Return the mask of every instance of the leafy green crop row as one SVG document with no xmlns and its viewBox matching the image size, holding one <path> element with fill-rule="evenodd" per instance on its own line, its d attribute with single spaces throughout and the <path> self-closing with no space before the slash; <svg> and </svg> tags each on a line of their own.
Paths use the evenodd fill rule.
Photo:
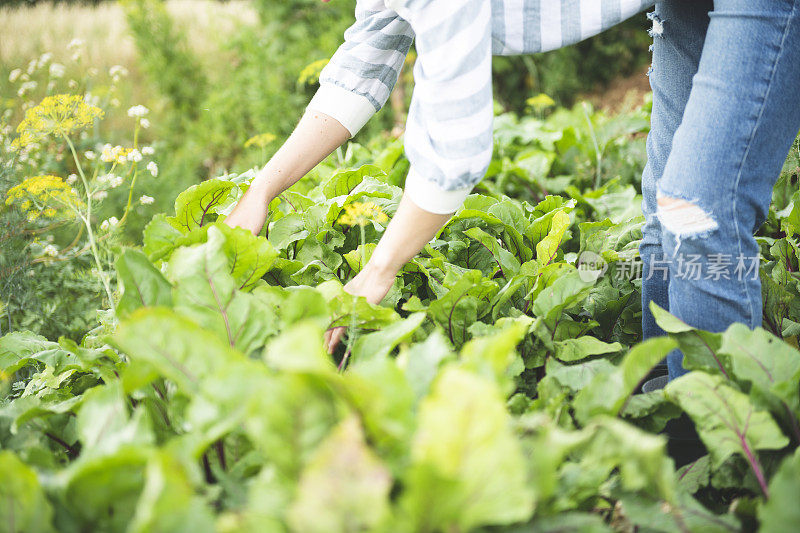
<svg viewBox="0 0 800 533">
<path fill-rule="evenodd" d="M 221 223 L 254 174 L 222 176 L 191 187 L 176 199 L 174 213 L 157 215 L 144 230 L 142 249 L 128 248 L 117 258 L 118 294 L 115 312 L 101 312 L 101 324 L 77 343 L 17 331 L 0 338 L 4 398 L 0 406 L 0 527 L 12 531 L 542 531 L 693 531 L 788 530 L 799 521 L 796 496 L 800 488 L 800 353 L 796 350 L 799 208 L 794 153 L 775 191 L 774 208 L 761 233 L 766 323 L 778 335 L 735 325 L 722 334 L 697 331 L 656 307 L 657 322 L 671 335 L 640 343 L 640 279 L 619 274 L 623 262 L 635 258 L 641 224 L 636 179 L 647 110 L 611 118 L 579 106 L 540 119 L 498 115 L 495 156 L 489 175 L 435 239 L 405 267 L 380 307 L 344 293 L 341 281 L 358 272 L 384 227 L 374 221 L 362 233 L 340 221 L 345 206 L 370 201 L 392 216 L 408 164 L 397 141 L 352 146 L 335 162 L 327 162 L 272 203 L 265 237 Z M 683 411 L 694 420 L 710 454 L 676 472 L 659 431 Z M 690 373 L 656 392 L 634 394 L 653 366 L 677 345 L 684 351 Z M 322 349 L 323 330 L 354 323 L 352 353 L 346 365 Z M 609 263 L 609 271 L 592 281 L 575 266 L 586 251 Z"/>
</svg>

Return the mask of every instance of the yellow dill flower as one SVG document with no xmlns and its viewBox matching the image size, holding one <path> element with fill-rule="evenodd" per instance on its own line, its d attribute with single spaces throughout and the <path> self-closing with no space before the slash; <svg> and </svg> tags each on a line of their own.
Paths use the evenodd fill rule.
<svg viewBox="0 0 800 533">
<path fill-rule="evenodd" d="M 22 147 L 40 140 L 49 135 L 64 136 L 92 124 L 94 120 L 103 116 L 103 112 L 100 108 L 87 104 L 80 95 L 60 94 L 46 97 L 37 105 L 27 110 L 24 118 L 17 129 L 19 136 L 13 143 L 16 147 Z"/>
<path fill-rule="evenodd" d="M 297 82 L 301 85 L 312 84 L 317 82 L 322 69 L 326 66 L 329 61 L 328 59 L 321 59 L 313 62 L 304 67 L 299 76 Z"/>
<path fill-rule="evenodd" d="M 269 133 L 262 133 L 252 137 L 245 142 L 244 147 L 247 148 L 254 145 L 258 147 L 263 148 L 277 139 L 276 135 Z"/>
<path fill-rule="evenodd" d="M 539 111 L 546 109 L 555 105 L 555 101 L 550 97 L 544 93 L 540 93 L 539 95 L 529 98 L 526 101 L 527 104 L 536 110 Z"/>
<path fill-rule="evenodd" d="M 52 218 L 69 213 L 70 207 L 78 207 L 81 203 L 77 195 L 71 187 L 58 176 L 48 175 L 40 175 L 27 178 L 21 183 L 13 187 L 8 191 L 5 202 L 6 205 L 17 204 L 20 209 L 26 213 L 29 220 L 35 220 L 40 217 Z"/>
<path fill-rule="evenodd" d="M 384 213 L 378 205 L 373 202 L 356 202 L 344 206 L 345 213 L 338 218 L 338 222 L 343 225 L 356 226 L 363 226 L 372 221 L 382 224 L 388 220 L 388 216 Z"/>
</svg>

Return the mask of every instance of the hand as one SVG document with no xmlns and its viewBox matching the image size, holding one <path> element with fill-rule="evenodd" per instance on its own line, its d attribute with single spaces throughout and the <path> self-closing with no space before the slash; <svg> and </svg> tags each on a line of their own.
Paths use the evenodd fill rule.
<svg viewBox="0 0 800 533">
<path fill-rule="evenodd" d="M 250 187 L 239 201 L 231 213 L 223 222 L 229 226 L 245 228 L 255 235 L 259 234 L 265 222 L 268 211 L 268 206 L 271 200 L 260 174 L 253 181 Z"/>
<path fill-rule="evenodd" d="M 381 302 L 393 285 L 397 272 L 396 270 L 378 268 L 368 262 L 363 270 L 344 286 L 344 290 L 348 293 L 357 296 L 364 296 L 369 303 L 377 305 Z M 332 354 L 344 333 L 347 327 L 341 326 L 326 330 L 324 337 L 324 341 L 329 353 Z"/>
</svg>

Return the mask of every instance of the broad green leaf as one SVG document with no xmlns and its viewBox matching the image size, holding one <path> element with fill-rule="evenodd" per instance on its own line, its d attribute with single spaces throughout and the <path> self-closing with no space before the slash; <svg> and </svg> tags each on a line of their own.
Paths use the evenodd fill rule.
<svg viewBox="0 0 800 533">
<path fill-rule="evenodd" d="M 561 360 L 567 362 L 572 362 L 584 359 L 591 356 L 617 353 L 623 349 L 622 345 L 618 342 L 610 343 L 606 343 L 592 336 L 587 335 L 576 338 L 556 342 L 556 357 Z"/>
<path fill-rule="evenodd" d="M 244 425 L 248 436 L 257 450 L 263 453 L 281 476 L 289 480 L 298 479 L 301 470 L 340 419 L 342 412 L 341 400 L 334 395 L 329 385 L 330 378 L 325 379 L 307 374 L 282 373 L 259 391 L 255 391 L 249 396 Z"/>
<path fill-rule="evenodd" d="M 351 170 L 340 170 L 330 177 L 322 186 L 322 191 L 327 198 L 332 198 L 338 196 L 347 195 L 363 180 L 365 176 L 385 176 L 385 174 L 379 167 L 372 165 L 365 165 L 357 169 Z"/>
<path fill-rule="evenodd" d="M 533 320 L 525 315 L 514 319 L 501 319 L 498 330 L 489 335 L 477 337 L 464 344 L 460 353 L 460 362 L 462 367 L 493 381 L 506 393 L 513 392 L 514 383 L 512 379 L 524 370 L 524 365 L 517 347 L 519 343 L 523 341 Z"/>
<path fill-rule="evenodd" d="M 553 284 L 542 289 L 535 298 L 532 308 L 534 315 L 545 320 L 551 332 L 562 312 L 573 307 L 584 300 L 590 291 L 593 282 L 582 280 L 579 271 L 572 271 L 557 278 Z"/>
<path fill-rule="evenodd" d="M 798 392 L 798 382 L 800 382 L 800 353 L 761 328 L 751 330 L 743 324 L 735 323 L 723 334 L 719 353 L 729 358 L 733 374 L 739 381 L 752 383 L 753 387 L 763 394 L 773 395 L 783 403 L 790 411 L 794 411 L 795 417 L 800 416 L 800 396 Z"/>
<path fill-rule="evenodd" d="M 800 492 L 800 449 L 796 449 L 794 453 L 783 460 L 779 469 L 773 476 L 769 484 L 770 498 L 759 507 L 758 516 L 761 522 L 760 531 L 764 533 L 782 533 L 795 530 L 800 522 L 800 507 L 797 503 L 797 496 Z"/>
<path fill-rule="evenodd" d="M 455 357 L 447 340 L 441 330 L 436 327 L 425 340 L 407 347 L 402 347 L 397 359 L 399 364 L 404 368 L 407 378 L 417 398 L 421 398 L 429 392 L 430 386 L 438 373 L 440 364 Z"/>
<path fill-rule="evenodd" d="M 226 253 L 227 240 L 218 226 L 209 227 L 207 243 L 179 249 L 173 255 L 168 265 L 167 274 L 175 283 L 173 298 L 176 311 L 189 317 L 206 330 L 214 332 L 221 340 L 247 354 L 262 347 L 270 335 L 274 333 L 274 323 L 268 308 L 259 299 L 238 290 L 238 281 L 233 278 L 230 271 L 236 269 L 236 257 L 229 257 Z M 252 261 L 249 268 L 260 268 Z"/>
<path fill-rule="evenodd" d="M 23 463 L 13 452 L 3 449 L 0 453 L 0 503 L 0 529 L 11 533 L 22 532 L 47 532 L 54 531 L 52 523 L 53 510 L 40 484 L 35 471 Z"/>
<path fill-rule="evenodd" d="M 633 392 L 637 386 L 647 375 L 654 365 L 660 361 L 673 349 L 678 345 L 675 341 L 667 337 L 656 337 L 643 342 L 632 348 L 615 370 L 611 373 L 597 376 L 576 395 L 573 405 L 576 417 L 579 421 L 585 424 L 593 417 L 602 414 L 616 416 L 622 408 L 626 400 Z"/>
<path fill-rule="evenodd" d="M 306 227 L 304 219 L 302 214 L 295 213 L 291 213 L 270 224 L 268 234 L 269 240 L 277 250 L 283 250 L 292 243 L 306 238 L 310 234 Z"/>
<path fill-rule="evenodd" d="M 493 258 L 502 276 L 508 278 L 517 273 L 520 267 L 520 263 L 515 256 L 501 246 L 496 237 L 489 234 L 477 227 L 467 229 L 464 233 L 484 246 L 489 252 Z"/>
<path fill-rule="evenodd" d="M 154 267 L 148 258 L 143 252 L 128 248 L 117 258 L 116 267 L 120 282 L 121 294 L 117 307 L 117 311 L 122 318 L 140 307 L 155 306 L 170 306 L 172 302 L 172 286 L 158 269 Z"/>
<path fill-rule="evenodd" d="M 692 327 L 651 301 L 650 308 L 657 323 L 662 329 L 678 341 L 680 349 L 684 355 L 683 366 L 689 370 L 702 370 L 713 373 L 720 373 L 727 378 L 730 374 L 729 362 L 719 354 L 722 338 L 722 334 L 707 332 Z"/>
<path fill-rule="evenodd" d="M 357 327 L 376 330 L 400 320 L 399 315 L 391 308 L 371 304 L 363 297 L 357 297 L 345 292 L 341 283 L 337 278 L 320 284 L 317 288 L 328 303 L 332 314 L 329 327 L 342 326 L 350 326 L 353 313 L 355 313 Z"/>
<path fill-rule="evenodd" d="M 167 257 L 175 247 L 175 242 L 183 236 L 183 233 L 172 225 L 165 214 L 158 214 L 146 225 L 143 234 L 143 250 L 151 260 L 156 261 Z"/>
<path fill-rule="evenodd" d="M 426 316 L 425 312 L 418 312 L 411 315 L 406 318 L 385 327 L 378 331 L 359 336 L 353 344 L 353 361 L 357 363 L 369 359 L 387 357 L 397 345 L 411 339 L 414 334 L 423 322 Z"/>
<path fill-rule="evenodd" d="M 122 324 L 112 338 L 115 345 L 133 359 L 138 358 L 150 363 L 161 375 L 174 381 L 183 392 L 191 394 L 200 390 L 202 380 L 212 375 L 223 367 L 244 360 L 244 356 L 227 345 L 216 336 L 170 310 L 161 308 L 150 308 L 136 311 Z"/>
<path fill-rule="evenodd" d="M 539 264 L 543 266 L 553 262 L 557 254 L 559 247 L 570 224 L 570 220 L 569 215 L 562 211 L 557 211 L 553 215 L 549 232 L 546 237 L 536 244 L 536 258 Z"/>
<path fill-rule="evenodd" d="M 271 267 L 278 253 L 266 238 L 253 235 L 250 231 L 237 227 L 232 228 L 224 224 L 219 224 L 215 227 L 220 230 L 225 237 L 223 250 L 228 259 L 232 276 L 237 287 L 243 290 L 249 290 Z"/>
<path fill-rule="evenodd" d="M 528 485 L 526 463 L 518 442 L 511 430 L 511 420 L 498 389 L 492 382 L 461 369 L 448 366 L 439 376 L 430 395 L 424 399 L 420 408 L 418 429 L 413 442 L 411 453 L 413 464 L 408 473 L 401 503 L 404 513 L 414 530 L 468 530 L 484 525 L 501 525 L 527 520 L 533 511 L 533 494 Z"/>
<path fill-rule="evenodd" d="M 165 531 L 193 533 L 211 533 L 215 531 L 213 514 L 211 509 L 197 493 L 193 485 L 195 475 L 191 475 L 185 466 L 166 451 L 158 451 L 151 456 L 146 466 L 144 487 L 128 531 L 146 533 L 157 531 Z"/>
<path fill-rule="evenodd" d="M 342 421 L 320 445 L 301 474 L 296 498 L 288 511 L 288 522 L 294 531 L 327 533 L 331 531 L 354 531 L 373 530 L 389 513 L 389 492 L 392 481 L 390 473 L 380 460 L 368 447 L 357 417 L 351 417 Z"/>
<path fill-rule="evenodd" d="M 152 448 L 135 445 L 122 447 L 110 455 L 96 455 L 76 461 L 58 474 L 58 485 L 63 486 L 64 502 L 69 511 L 86 529 L 100 531 L 125 531 L 132 519 L 144 485 L 144 472 L 148 459 L 152 452 Z"/>
<path fill-rule="evenodd" d="M 27 331 L 9 333 L 0 338 L 0 370 L 8 374 L 12 374 L 25 365 L 38 354 L 47 350 L 57 349 L 59 344 L 49 341 L 44 337 Z"/>
<path fill-rule="evenodd" d="M 667 396 L 689 414 L 695 423 L 699 434 L 710 454 L 716 469 L 732 454 L 741 454 L 756 472 L 760 467 L 755 454 L 757 450 L 783 448 L 789 441 L 769 414 L 764 411 L 757 410 L 746 395 L 726 384 L 727 380 L 721 376 L 708 374 L 704 372 L 691 372 L 669 383 L 665 390 Z"/>
<path fill-rule="evenodd" d="M 467 340 L 468 328 L 489 309 L 489 305 L 498 289 L 497 284 L 483 277 L 478 270 L 468 270 L 462 276 L 450 278 L 449 272 L 445 285 L 454 279 L 454 283 L 448 287 L 448 292 L 430 304 L 429 311 L 431 317 L 442 326 L 453 344 L 460 345 Z"/>
<path fill-rule="evenodd" d="M 406 466 L 411 437 L 416 424 L 416 406 L 417 400 L 407 375 L 392 357 L 369 360 L 355 364 L 344 374 L 342 396 L 358 413 L 363 423 L 369 441 L 393 470 L 402 471 Z"/>
<path fill-rule="evenodd" d="M 323 375 L 335 370 L 331 359 L 325 351 L 323 344 L 323 329 L 308 321 L 304 321 L 292 326 L 270 341 L 264 352 L 264 361 L 272 368 L 284 371 L 318 373 Z"/>
<path fill-rule="evenodd" d="M 145 446 L 153 443 L 154 439 L 146 411 L 138 408 L 130 417 L 120 381 L 103 386 L 95 387 L 85 393 L 77 417 L 77 429 L 84 451 L 81 456 L 111 454 L 124 445 L 140 445 Z"/>
<path fill-rule="evenodd" d="M 216 219 L 216 208 L 224 204 L 231 192 L 237 186 L 232 182 L 216 178 L 204 181 L 187 189 L 178 196 L 175 201 L 175 216 L 167 218 L 168 222 L 183 233 L 187 232 L 195 228 L 202 227 Z"/>
</svg>

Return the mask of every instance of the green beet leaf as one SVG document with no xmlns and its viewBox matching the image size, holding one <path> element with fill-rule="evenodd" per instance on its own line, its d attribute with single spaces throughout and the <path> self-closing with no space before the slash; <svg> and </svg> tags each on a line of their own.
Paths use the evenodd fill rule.
<svg viewBox="0 0 800 533">
<path fill-rule="evenodd" d="M 359 336 L 353 346 L 353 361 L 358 362 L 374 358 L 382 358 L 388 356 L 397 345 L 410 340 L 426 318 L 426 313 L 418 312 L 410 315 L 406 318 L 387 326 L 379 331 Z"/>
<path fill-rule="evenodd" d="M 743 324 L 736 323 L 730 326 L 723 336 L 719 353 L 729 358 L 733 375 L 740 381 L 749 383 L 762 394 L 776 397 L 785 407 L 785 412 L 781 415 L 789 415 L 794 421 L 794 426 L 797 427 L 797 418 L 800 414 L 800 395 L 798 391 L 798 382 L 800 382 L 800 353 L 760 327 L 752 331 Z"/>
<path fill-rule="evenodd" d="M 556 356 L 559 360 L 567 362 L 572 362 L 581 360 L 591 356 L 617 353 L 624 348 L 619 342 L 610 343 L 606 343 L 594 337 L 586 335 L 577 338 L 567 339 L 555 343 L 556 351 Z"/>
<path fill-rule="evenodd" d="M 660 361 L 673 349 L 678 345 L 675 341 L 667 337 L 658 337 L 643 342 L 635 346 L 623 359 L 619 366 L 612 372 L 608 374 L 597 375 L 589 384 L 580 390 L 574 400 L 575 413 L 578 420 L 585 424 L 594 416 L 604 414 L 613 416 L 617 415 L 637 386 L 647 375 L 654 365 Z"/>
<path fill-rule="evenodd" d="M 351 417 L 342 421 L 320 445 L 311 458 L 301 474 L 296 497 L 288 511 L 288 522 L 294 531 L 326 533 L 333 531 L 361 531 L 372 530 L 387 517 L 389 510 L 388 496 L 392 481 L 390 473 L 377 456 L 368 447 L 357 417 Z"/>
<path fill-rule="evenodd" d="M 197 493 L 193 485 L 197 482 L 197 474 L 188 471 L 187 467 L 166 451 L 158 451 L 151 456 L 146 466 L 144 486 L 128 531 L 139 533 L 147 533 L 155 531 L 166 531 L 200 533 L 211 533 L 215 531 L 214 518 L 210 507 Z"/>
<path fill-rule="evenodd" d="M 174 381 L 183 392 L 191 394 L 200 390 L 202 380 L 213 375 L 218 369 L 244 360 L 243 355 L 211 333 L 191 321 L 178 315 L 172 310 L 160 308 L 139 309 L 122 323 L 112 338 L 114 344 L 131 358 L 138 358 L 152 365 L 161 375 Z"/>
<path fill-rule="evenodd" d="M 244 353 L 249 353 L 262 347 L 269 336 L 274 333 L 274 323 L 268 307 L 257 298 L 238 290 L 239 282 L 231 274 L 231 269 L 236 269 L 236 256 L 230 257 L 225 252 L 227 240 L 222 230 L 215 226 L 209 229 L 207 243 L 183 248 L 175 252 L 169 262 L 167 272 L 169 277 L 175 282 L 174 297 L 175 309 L 196 322 L 207 330 L 215 332 L 220 339 Z"/>
<path fill-rule="evenodd" d="M 731 455 L 738 454 L 744 457 L 750 465 L 763 490 L 766 491 L 766 483 L 763 469 L 756 454 L 757 450 L 775 450 L 785 447 L 789 442 L 769 413 L 757 409 L 746 395 L 727 384 L 727 380 L 721 376 L 708 374 L 704 372 L 691 372 L 669 383 L 664 391 L 668 397 L 686 411 L 695 423 L 698 433 L 709 451 L 715 468 L 719 467 Z"/>
<path fill-rule="evenodd" d="M 202 227 L 216 219 L 216 209 L 224 205 L 232 191 L 237 185 L 231 181 L 215 178 L 200 183 L 191 187 L 179 194 L 175 201 L 175 216 L 166 218 L 168 222 L 174 227 L 184 233 L 196 228 Z"/>
<path fill-rule="evenodd" d="M 722 340 L 722 334 L 708 332 L 694 328 L 690 326 L 651 301 L 650 308 L 658 325 L 678 341 L 679 347 L 684 355 L 683 366 L 689 370 L 703 370 L 707 372 L 721 374 L 726 378 L 730 377 L 730 370 L 728 361 L 720 355 L 719 351 Z"/>
<path fill-rule="evenodd" d="M 140 307 L 155 306 L 170 306 L 172 302 L 172 286 L 158 269 L 154 266 L 143 252 L 132 249 L 127 249 L 117 258 L 116 266 L 121 288 L 121 296 L 116 308 L 120 317 L 124 317 Z"/>
<path fill-rule="evenodd" d="M 381 169 L 374 165 L 364 165 L 359 168 L 352 170 L 341 170 L 332 175 L 326 182 L 322 184 L 322 191 L 326 198 L 330 198 L 349 195 L 351 191 L 359 185 L 366 176 L 385 176 L 386 174 Z"/>
<path fill-rule="evenodd" d="M 511 429 L 511 420 L 498 389 L 492 382 L 465 370 L 451 366 L 442 370 L 430 395 L 424 399 L 420 408 L 419 425 L 411 448 L 412 466 L 408 473 L 401 503 L 404 515 L 414 530 L 468 530 L 484 525 L 501 525 L 527 520 L 533 511 L 533 494 L 527 483 L 526 462 L 518 442 Z"/>
<path fill-rule="evenodd" d="M 800 494 L 800 449 L 796 449 L 794 453 L 786 458 L 772 478 L 769 484 L 770 498 L 759 507 L 758 514 L 761 524 L 761 533 L 782 533 L 796 530 L 800 520 L 800 506 L 798 506 L 798 494 Z"/>
<path fill-rule="evenodd" d="M 4 450 L 0 452 L 0 502 L 0 529 L 12 533 L 35 532 L 46 532 L 55 531 L 52 525 L 53 510 L 40 484 L 35 471 L 28 467 L 12 451 Z"/>
</svg>

